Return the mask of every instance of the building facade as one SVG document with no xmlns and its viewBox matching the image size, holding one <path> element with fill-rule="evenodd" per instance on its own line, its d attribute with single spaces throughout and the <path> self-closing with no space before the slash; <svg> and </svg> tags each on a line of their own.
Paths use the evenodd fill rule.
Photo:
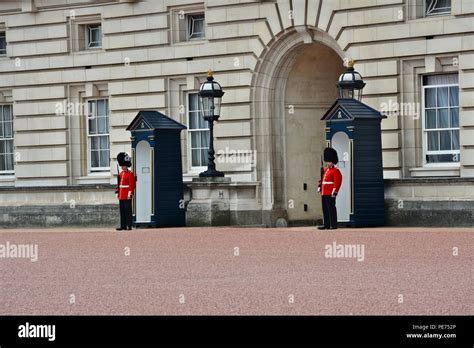
<svg viewBox="0 0 474 348">
<path fill-rule="evenodd" d="M 113 189 L 117 173 L 115 155 L 122 151 L 130 152 L 130 135 L 125 129 L 139 110 L 158 110 L 188 127 L 182 134 L 183 177 L 187 187 L 186 200 L 222 201 L 219 209 L 228 212 L 220 223 L 266 226 L 313 223 L 322 218 L 318 186 L 321 150 L 325 147 L 324 124 L 320 118 L 338 96 L 335 86 L 345 59 L 352 58 L 367 84 L 362 101 L 388 115 L 382 122 L 382 136 L 387 222 L 393 225 L 471 225 L 474 200 L 474 0 L 149 0 L 145 1 L 33 0 L 7 0 L 0 2 L 0 216 L 1 225 L 82 223 L 109 224 L 116 216 L 116 202 Z M 221 117 L 215 126 L 217 165 L 232 181 L 221 184 L 217 190 L 191 181 L 206 167 L 209 130 L 199 113 L 197 93 L 210 68 L 224 90 Z"/>
</svg>

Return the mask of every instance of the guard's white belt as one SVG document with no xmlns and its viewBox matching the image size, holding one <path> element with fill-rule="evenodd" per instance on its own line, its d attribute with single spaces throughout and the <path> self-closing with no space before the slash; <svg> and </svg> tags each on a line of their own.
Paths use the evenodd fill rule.
<svg viewBox="0 0 474 348">
<path fill-rule="evenodd" d="M 123 188 L 129 188 L 129 185 L 121 185 L 118 187 Z"/>
<path fill-rule="evenodd" d="M 322 184 L 334 184 L 334 182 L 324 181 L 323 180 Z"/>
</svg>

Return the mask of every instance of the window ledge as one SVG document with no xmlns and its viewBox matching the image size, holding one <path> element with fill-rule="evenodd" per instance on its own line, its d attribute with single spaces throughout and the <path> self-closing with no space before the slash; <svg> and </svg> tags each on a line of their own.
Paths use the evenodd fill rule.
<svg viewBox="0 0 474 348">
<path fill-rule="evenodd" d="M 454 166 L 439 166 L 427 167 L 429 166 L 418 168 L 410 168 L 411 177 L 460 177 L 460 168 L 459 164 Z"/>
<path fill-rule="evenodd" d="M 15 175 L 0 175 L 0 185 L 7 184 L 14 184 L 15 182 Z"/>
<path fill-rule="evenodd" d="M 183 41 L 177 41 L 172 43 L 173 46 L 183 46 L 196 44 L 194 45 L 200 45 L 205 44 L 209 42 L 209 40 L 205 38 L 201 39 L 194 39 Z"/>
<path fill-rule="evenodd" d="M 103 53 L 107 51 L 103 48 L 90 48 L 92 49 L 88 49 L 73 51 L 71 51 L 70 54 L 75 55 L 83 55 L 92 54 Z"/>
<path fill-rule="evenodd" d="M 84 184 L 89 184 L 87 185 L 94 184 L 110 184 L 111 177 L 110 173 L 105 173 L 107 174 L 90 174 L 89 176 L 85 176 L 77 178 L 77 182 L 79 185 Z"/>
</svg>

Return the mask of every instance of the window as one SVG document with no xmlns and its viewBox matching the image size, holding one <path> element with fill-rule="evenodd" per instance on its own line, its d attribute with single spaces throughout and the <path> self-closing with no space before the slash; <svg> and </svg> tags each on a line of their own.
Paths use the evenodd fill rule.
<svg viewBox="0 0 474 348">
<path fill-rule="evenodd" d="M 423 122 L 425 153 L 426 164 L 437 163 L 451 163 L 459 162 L 460 158 L 459 121 L 459 86 L 457 73 L 448 75 L 435 75 L 423 77 L 423 113 L 424 117 Z"/>
<path fill-rule="evenodd" d="M 109 129 L 109 120 L 108 99 L 101 99 L 99 100 L 94 100 L 88 101 L 87 133 L 88 141 L 88 156 L 89 172 L 96 172 L 109 171 L 110 169 Z"/>
<path fill-rule="evenodd" d="M 0 174 L 4 175 L 13 174 L 14 172 L 14 151 L 13 128 L 13 122 L 12 105 L 0 105 Z"/>
<path fill-rule="evenodd" d="M 184 6 L 186 7 L 175 8 L 171 10 L 171 34 L 172 42 L 175 43 L 186 42 L 200 40 L 204 40 L 206 36 L 205 14 L 202 6 Z"/>
<path fill-rule="evenodd" d="M 4 31 L 0 31 L 0 55 L 6 55 L 7 52 L 6 51 L 7 42 L 6 41 L 6 35 Z"/>
<path fill-rule="evenodd" d="M 103 45 L 102 24 L 102 20 L 101 15 L 96 15 L 78 16 L 70 17 L 69 20 L 70 21 L 69 34 L 71 36 L 71 40 L 69 40 L 69 48 L 71 52 L 78 52 L 99 49 L 101 49 Z"/>
<path fill-rule="evenodd" d="M 188 150 L 190 160 L 191 158 L 190 165 L 191 169 L 198 169 L 206 167 L 208 162 L 209 137 L 210 135 L 207 121 L 203 120 L 202 114 L 199 108 L 199 97 L 197 93 L 190 93 L 188 96 Z"/>
<path fill-rule="evenodd" d="M 101 24 L 93 24 L 85 26 L 85 30 L 87 47 L 89 49 L 98 48 L 102 47 L 102 35 Z"/>
<path fill-rule="evenodd" d="M 430 16 L 444 14 L 450 14 L 451 12 L 451 0 L 424 0 L 425 2 L 425 16 Z"/>
<path fill-rule="evenodd" d="M 200 39 L 205 37 L 204 21 L 205 19 L 204 14 L 192 14 L 187 16 L 187 39 L 189 40 L 196 39 Z"/>
</svg>

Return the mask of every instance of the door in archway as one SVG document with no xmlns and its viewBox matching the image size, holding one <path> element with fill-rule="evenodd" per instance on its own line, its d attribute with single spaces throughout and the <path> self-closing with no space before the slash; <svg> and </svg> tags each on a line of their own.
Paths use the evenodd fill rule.
<svg viewBox="0 0 474 348">
<path fill-rule="evenodd" d="M 284 112 L 285 126 L 284 136 L 285 140 L 285 181 L 286 197 L 288 201 L 287 214 L 290 222 L 306 224 L 322 218 L 321 198 L 317 191 L 317 185 L 320 178 L 321 154 L 326 144 L 325 139 L 325 124 L 320 119 L 338 96 L 336 85 L 339 76 L 344 70 L 342 59 L 329 47 L 319 43 L 313 43 L 300 46 L 293 57 L 293 61 L 288 75 L 284 94 L 285 108 Z"/>
<path fill-rule="evenodd" d="M 351 142 L 348 136 L 345 132 L 337 132 L 333 137 L 331 141 L 331 145 L 338 153 L 339 162 L 337 166 L 341 173 L 343 178 L 341 187 L 336 200 L 336 204 L 338 215 L 338 222 L 349 222 L 350 220 L 352 195 L 351 194 L 351 175 L 352 171 L 351 169 L 352 149 Z"/>
<path fill-rule="evenodd" d="M 144 140 L 139 142 L 136 148 L 136 174 L 137 178 L 136 189 L 136 222 L 139 223 L 151 222 L 152 208 L 152 151 L 150 144 Z"/>
</svg>

